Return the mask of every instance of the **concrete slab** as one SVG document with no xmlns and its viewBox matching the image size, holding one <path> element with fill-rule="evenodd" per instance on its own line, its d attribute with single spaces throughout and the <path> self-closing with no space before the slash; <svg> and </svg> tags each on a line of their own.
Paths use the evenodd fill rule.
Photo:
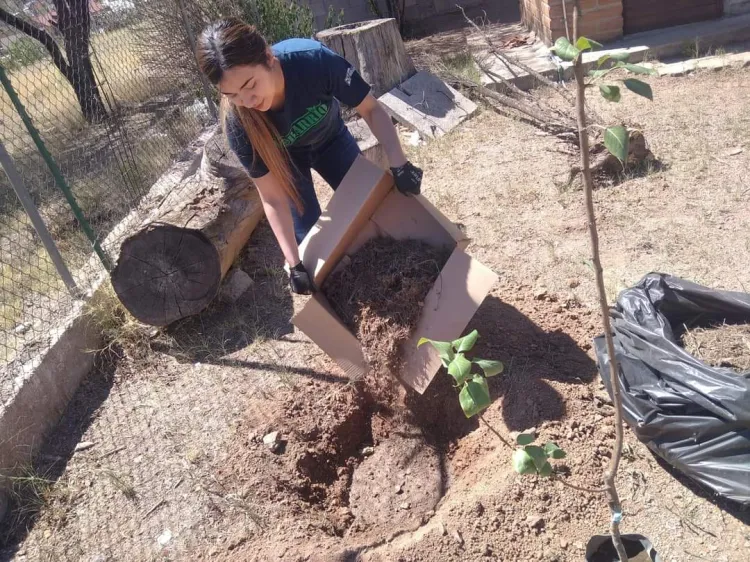
<svg viewBox="0 0 750 562">
<path fill-rule="evenodd" d="M 473 102 L 446 84 L 436 76 L 424 71 L 418 73 L 398 87 L 383 95 L 379 99 L 391 116 L 404 125 L 419 132 L 421 138 L 431 138 L 440 137 L 454 128 L 476 111 L 477 107 Z"/>
<path fill-rule="evenodd" d="M 488 35 L 491 42 L 511 59 L 517 60 L 546 77 L 554 80 L 558 71 L 558 67 L 546 45 L 537 39 L 534 34 L 526 30 L 522 24 L 515 24 L 493 29 Z M 536 78 L 514 67 L 512 72 L 506 64 L 491 53 L 484 35 L 475 32 L 467 37 L 467 44 L 474 57 L 485 67 L 492 72 L 512 82 L 518 87 L 525 90 L 535 87 Z M 494 80 L 485 73 L 480 71 L 483 86 L 493 89 L 497 88 Z M 520 43 L 515 46 L 504 46 Z"/>
<path fill-rule="evenodd" d="M 695 46 L 697 39 L 698 47 L 702 50 L 750 39 L 750 14 L 736 16 L 645 32 L 629 35 L 618 41 L 607 45 L 610 49 L 645 47 L 648 53 L 648 58 L 658 60 L 683 55 Z M 632 62 L 638 62 L 644 58 L 636 59 Z"/>
<path fill-rule="evenodd" d="M 720 55 L 687 60 L 669 64 L 657 64 L 647 63 L 645 65 L 655 69 L 660 76 L 680 76 L 688 74 L 697 70 L 719 70 L 730 67 L 743 67 L 750 66 L 750 52 Z"/>
<path fill-rule="evenodd" d="M 750 13 L 737 16 L 634 34 L 606 45 L 607 49 L 585 54 L 583 58 L 586 71 L 594 68 L 598 59 L 605 54 L 627 51 L 630 55 L 629 62 L 639 63 L 645 60 L 664 60 L 697 50 L 704 51 L 731 44 L 750 40 Z M 542 42 L 537 40 L 519 24 L 503 26 L 492 30 L 489 38 L 507 54 L 553 81 L 568 81 L 573 78 L 572 66 L 556 58 Z M 512 82 L 523 91 L 536 87 L 536 79 L 525 72 L 515 69 L 512 73 L 501 60 L 490 53 L 485 39 L 480 33 L 473 33 L 466 40 L 473 55 L 493 72 Z M 496 82 L 482 72 L 482 85 L 491 88 L 497 88 Z M 516 43 L 521 39 L 519 46 L 506 48 L 502 45 Z M 689 63 L 682 71 L 691 71 Z"/>
</svg>

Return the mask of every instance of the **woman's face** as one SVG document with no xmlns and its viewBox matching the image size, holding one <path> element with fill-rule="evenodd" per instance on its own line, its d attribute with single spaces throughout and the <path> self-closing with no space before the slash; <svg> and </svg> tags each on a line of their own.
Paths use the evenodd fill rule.
<svg viewBox="0 0 750 562">
<path fill-rule="evenodd" d="M 275 76 L 272 71 L 273 65 L 269 68 L 263 65 L 235 66 L 225 71 L 218 85 L 221 93 L 227 96 L 230 101 L 236 105 L 260 111 L 268 111 L 272 106 L 276 92 Z"/>
</svg>

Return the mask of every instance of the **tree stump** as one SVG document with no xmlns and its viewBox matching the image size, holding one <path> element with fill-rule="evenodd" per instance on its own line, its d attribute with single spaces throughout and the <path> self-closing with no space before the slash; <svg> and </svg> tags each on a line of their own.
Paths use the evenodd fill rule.
<svg viewBox="0 0 750 562">
<path fill-rule="evenodd" d="M 373 95 L 379 97 L 413 75 L 417 71 L 407 53 L 395 19 L 389 18 L 349 24 L 321 31 L 316 35 L 317 39 L 329 48 L 348 60 L 371 86 Z"/>
<path fill-rule="evenodd" d="M 263 211 L 257 190 L 241 164 L 227 146 L 222 131 L 218 129 L 205 145 L 200 168 L 181 182 L 150 215 L 138 231 L 124 240 L 117 264 L 111 275 L 112 284 L 123 305 L 138 321 L 155 326 L 165 326 L 177 320 L 200 312 L 216 297 L 223 278 L 262 217 Z"/>
</svg>

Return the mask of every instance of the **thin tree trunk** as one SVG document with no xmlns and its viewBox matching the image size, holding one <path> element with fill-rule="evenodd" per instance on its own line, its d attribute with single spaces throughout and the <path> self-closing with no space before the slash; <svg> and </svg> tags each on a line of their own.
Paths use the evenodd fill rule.
<svg viewBox="0 0 750 562">
<path fill-rule="evenodd" d="M 49 53 L 54 64 L 67 80 L 72 84 L 73 80 L 71 70 L 61 50 L 51 35 L 42 29 L 35 26 L 23 19 L 17 17 L 0 7 L 0 20 L 30 37 L 40 42 Z"/>
<path fill-rule="evenodd" d="M 613 516 L 610 527 L 612 540 L 621 562 L 628 562 L 628 557 L 621 539 L 619 529 L 619 518 L 622 511 L 615 481 L 622 453 L 623 435 L 622 406 L 620 387 L 608 306 L 599 251 L 599 243 L 593 199 L 593 181 L 590 167 L 589 146 L 585 106 L 585 78 L 581 59 L 579 56 L 574 63 L 574 69 L 577 87 L 576 104 L 584 189 L 592 255 L 603 325 L 609 358 L 610 379 L 615 410 L 615 447 L 610 464 L 604 476 L 604 484 Z"/>
<path fill-rule="evenodd" d="M 58 16 L 58 26 L 64 40 L 67 60 L 70 67 L 71 75 L 69 79 L 76 95 L 84 117 L 90 123 L 100 122 L 106 115 L 106 110 L 95 77 L 90 55 L 90 18 L 88 0 L 54 0 Z"/>
</svg>

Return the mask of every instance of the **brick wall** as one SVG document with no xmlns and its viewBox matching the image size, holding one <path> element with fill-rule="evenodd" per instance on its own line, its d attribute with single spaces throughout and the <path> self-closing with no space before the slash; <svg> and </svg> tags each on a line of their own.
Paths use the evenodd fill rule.
<svg viewBox="0 0 750 562">
<path fill-rule="evenodd" d="M 569 27 L 572 35 L 574 0 L 521 0 L 521 7 L 522 21 L 542 39 L 548 43 L 553 43 L 558 37 L 565 36 L 563 1 L 567 12 Z M 579 22 L 579 35 L 601 41 L 605 41 L 615 39 L 623 34 L 622 0 L 578 0 L 581 13 L 581 18 Z"/>
</svg>

